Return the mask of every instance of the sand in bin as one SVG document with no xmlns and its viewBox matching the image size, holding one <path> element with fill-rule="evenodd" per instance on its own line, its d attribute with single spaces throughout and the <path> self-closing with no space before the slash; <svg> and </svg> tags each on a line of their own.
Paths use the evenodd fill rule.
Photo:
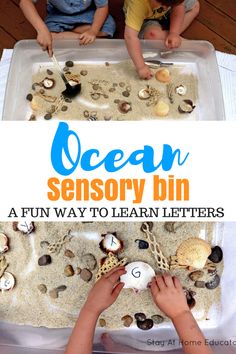
<svg viewBox="0 0 236 354">
<path fill-rule="evenodd" d="M 140 80 L 137 75 L 131 61 L 127 60 L 119 63 L 95 64 L 75 64 L 66 75 L 77 75 L 82 85 L 82 90 L 78 97 L 71 102 L 66 102 L 60 94 L 65 88 L 62 80 L 53 67 L 49 67 L 41 66 L 37 67 L 32 79 L 32 84 L 41 82 L 46 77 L 51 78 L 55 80 L 55 86 L 50 89 L 46 89 L 41 86 L 35 86 L 35 90 L 31 92 L 34 96 L 33 100 L 30 104 L 31 112 L 28 119 L 33 112 L 37 119 L 42 118 L 48 113 L 53 112 L 51 117 L 55 118 L 69 120 L 133 120 L 158 119 L 188 119 L 192 120 L 196 119 L 197 114 L 196 109 L 191 113 L 182 114 L 178 112 L 178 107 L 181 101 L 185 99 L 189 99 L 196 103 L 198 96 L 198 85 L 197 78 L 191 71 L 191 66 L 185 65 L 175 65 L 168 67 L 171 75 L 171 82 L 174 87 L 173 103 L 170 102 L 167 92 L 167 84 L 159 82 L 155 77 L 148 81 Z M 168 104 L 170 109 L 167 117 L 158 117 L 155 112 L 153 104 L 149 106 L 150 101 L 138 99 L 138 92 L 148 86 L 159 91 L 159 99 L 163 100 Z M 120 112 L 118 101 L 126 101 L 131 106 L 131 110 L 125 114 Z M 184 85 L 187 89 L 187 93 L 182 97 L 175 92 L 175 88 L 180 85 Z M 48 75 L 47 71 L 48 67 L 53 73 L 53 75 Z M 44 90 L 43 95 L 49 96 L 46 101 L 42 94 L 38 94 Z M 154 74 L 158 69 L 152 69 Z"/>
<path fill-rule="evenodd" d="M 129 262 L 140 260 L 147 262 L 158 272 L 153 256 L 149 249 L 139 250 L 135 239 L 145 239 L 145 235 L 140 229 L 141 223 L 128 222 L 110 223 L 101 222 L 95 223 L 71 223 L 54 222 L 42 223 L 35 223 L 35 232 L 28 236 L 12 230 L 12 223 L 0 223 L 0 231 L 5 233 L 10 238 L 10 251 L 5 254 L 10 265 L 7 270 L 15 276 L 17 283 L 13 290 L 0 294 L 0 317 L 2 321 L 7 321 L 19 324 L 26 324 L 36 326 L 43 326 L 51 328 L 73 327 L 78 316 L 79 311 L 86 299 L 88 292 L 93 285 L 98 268 L 93 271 L 93 277 L 91 281 L 86 283 L 76 274 L 70 277 L 64 276 L 64 268 L 70 264 L 74 269 L 78 267 L 82 268 L 81 255 L 91 252 L 96 258 L 98 262 L 105 255 L 98 247 L 100 235 L 109 232 L 117 232 L 117 237 L 124 241 L 124 251 L 119 254 L 120 258 L 126 257 Z M 131 289 L 124 289 L 115 304 L 114 304 L 100 316 L 105 319 L 108 328 L 113 329 L 123 328 L 121 318 L 125 315 L 133 315 L 137 312 L 144 312 L 148 318 L 155 314 L 161 314 L 152 301 L 150 290 L 146 290 L 136 294 Z M 165 231 L 163 223 L 154 223 L 153 233 L 156 234 L 165 256 L 175 255 L 177 248 L 184 239 L 203 235 L 206 240 L 211 243 L 214 232 L 214 225 L 209 223 L 184 223 L 173 234 Z M 196 305 L 193 312 L 198 321 L 209 318 L 208 310 L 214 303 L 220 311 L 220 287 L 213 290 L 195 288 L 193 282 L 189 279 L 187 270 L 176 270 L 171 273 L 179 276 L 183 285 L 196 291 Z M 38 266 L 38 257 L 48 253 L 46 246 L 40 246 L 41 241 L 55 242 L 70 230 L 74 237 L 63 246 L 59 254 L 52 254 L 52 264 L 42 267 Z M 49 291 L 63 284 L 67 287 L 66 291 L 61 292 L 58 299 L 53 299 L 48 295 Z M 48 290 L 46 294 L 41 294 L 37 288 L 39 284 L 45 284 Z M 76 257 L 70 259 L 64 255 L 66 249 L 72 250 Z M 218 274 L 222 272 L 223 264 L 217 264 Z M 209 275 L 206 270 L 204 280 L 209 279 Z"/>
</svg>

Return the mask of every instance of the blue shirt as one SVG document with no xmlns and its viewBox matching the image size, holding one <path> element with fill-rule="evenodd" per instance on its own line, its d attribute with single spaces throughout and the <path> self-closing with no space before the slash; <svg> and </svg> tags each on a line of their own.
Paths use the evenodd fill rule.
<svg viewBox="0 0 236 354">
<path fill-rule="evenodd" d="M 108 0 L 48 0 L 48 5 L 51 5 L 62 13 L 67 14 L 72 14 L 81 12 L 94 6 L 94 4 L 96 8 L 103 7 L 107 5 L 108 5 Z"/>
</svg>

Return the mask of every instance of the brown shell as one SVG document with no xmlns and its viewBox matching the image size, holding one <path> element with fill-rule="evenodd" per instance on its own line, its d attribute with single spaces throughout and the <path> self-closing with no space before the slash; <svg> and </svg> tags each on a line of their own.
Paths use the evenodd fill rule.
<svg viewBox="0 0 236 354">
<path fill-rule="evenodd" d="M 161 82 L 164 83 L 169 83 L 171 79 L 171 76 L 169 70 L 165 68 L 158 70 L 155 75 L 156 79 Z"/>
<path fill-rule="evenodd" d="M 211 246 L 205 241 L 199 238 L 189 238 L 181 243 L 177 250 L 176 255 L 177 255 L 178 263 L 179 265 L 183 265 L 192 267 L 198 269 L 203 269 L 207 261 L 208 257 L 211 253 Z"/>
<path fill-rule="evenodd" d="M 117 238 L 117 233 L 115 232 L 112 233 L 108 232 L 110 233 L 100 235 L 103 237 L 103 238 L 101 242 L 100 241 L 99 246 L 102 251 L 103 252 L 107 254 L 110 252 L 117 254 L 123 250 L 124 246 L 122 241 Z M 106 236 L 111 235 L 112 234 L 115 240 L 116 245 L 117 243 L 117 249 L 112 248 L 111 246 L 107 244 L 106 240 Z"/>
</svg>

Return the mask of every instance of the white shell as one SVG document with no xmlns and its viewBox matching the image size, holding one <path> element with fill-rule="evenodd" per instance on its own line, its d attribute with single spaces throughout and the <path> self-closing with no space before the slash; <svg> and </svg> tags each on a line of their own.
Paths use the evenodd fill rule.
<svg viewBox="0 0 236 354">
<path fill-rule="evenodd" d="M 141 89 L 138 94 L 138 97 L 143 100 L 151 98 L 150 97 L 150 95 L 147 88 L 143 88 L 145 89 Z"/>
<path fill-rule="evenodd" d="M 144 262 L 138 261 L 137 262 L 133 262 L 126 265 L 125 270 L 128 272 L 120 277 L 120 281 L 125 283 L 124 288 L 132 288 L 138 290 L 142 290 L 146 289 L 148 285 L 151 281 L 152 279 L 155 275 L 155 273 L 152 267 L 148 264 Z"/>
<path fill-rule="evenodd" d="M 116 252 L 120 250 L 122 246 L 120 240 L 113 234 L 110 233 L 106 234 L 102 241 L 103 248 L 104 247 L 107 251 L 108 252 Z"/>
<path fill-rule="evenodd" d="M 186 86 L 182 85 L 180 85 L 175 88 L 175 92 L 181 96 L 185 95 L 187 93 L 187 89 Z"/>
<path fill-rule="evenodd" d="M 1 233 L 0 234 L 0 254 L 2 254 L 8 251 L 9 247 L 8 246 L 8 238 L 5 234 Z"/>
<path fill-rule="evenodd" d="M 55 82 L 54 80 L 49 78 L 45 78 L 43 81 L 43 85 L 46 89 L 50 89 L 54 86 Z"/>
<path fill-rule="evenodd" d="M 34 230 L 34 226 L 33 222 L 29 221 L 21 220 L 23 221 L 18 222 L 17 225 L 17 229 L 21 232 L 25 234 L 29 234 Z"/>
<path fill-rule="evenodd" d="M 0 279 L 0 290 L 4 291 L 9 290 L 10 290 L 14 287 L 15 283 L 15 279 L 13 275 L 12 274 L 8 272 L 4 272 L 3 276 Z"/>
</svg>

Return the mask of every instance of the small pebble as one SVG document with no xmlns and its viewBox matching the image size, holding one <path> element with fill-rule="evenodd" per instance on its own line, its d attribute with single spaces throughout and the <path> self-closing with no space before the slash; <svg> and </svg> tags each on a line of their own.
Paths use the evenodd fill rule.
<svg viewBox="0 0 236 354">
<path fill-rule="evenodd" d="M 40 247 L 43 248 L 49 245 L 49 242 L 47 241 L 41 241 L 40 243 Z"/>
<path fill-rule="evenodd" d="M 142 330 L 148 330 L 152 328 L 154 324 L 153 320 L 151 319 L 147 319 L 143 321 L 137 321 L 137 327 Z"/>
<path fill-rule="evenodd" d="M 196 302 L 194 298 L 195 297 L 190 297 L 186 299 L 188 300 L 187 301 L 189 308 L 190 309 L 191 309 L 195 306 Z"/>
<path fill-rule="evenodd" d="M 31 102 L 33 100 L 33 96 L 30 92 L 28 95 L 27 93 L 26 99 Z"/>
<path fill-rule="evenodd" d="M 71 265 L 67 265 L 64 270 L 64 273 L 66 277 L 70 277 L 74 275 L 74 270 L 72 266 Z"/>
<path fill-rule="evenodd" d="M 32 114 L 29 119 L 29 121 L 36 121 L 36 116 L 33 114 Z"/>
<path fill-rule="evenodd" d="M 213 269 L 208 269 L 208 274 L 211 274 L 209 275 L 213 276 L 217 274 L 217 269 L 215 268 Z"/>
<path fill-rule="evenodd" d="M 65 102 L 70 103 L 72 103 L 72 100 L 69 98 L 65 98 Z"/>
<path fill-rule="evenodd" d="M 148 242 L 147 242 L 143 240 L 137 239 L 134 241 L 138 243 L 138 248 L 141 249 L 148 249 L 149 247 L 149 246 Z"/>
<path fill-rule="evenodd" d="M 110 97 L 106 94 L 105 94 L 102 96 L 106 99 Z"/>
<path fill-rule="evenodd" d="M 89 117 L 89 111 L 87 110 L 86 109 L 83 113 L 84 117 L 87 118 Z"/>
<path fill-rule="evenodd" d="M 119 85 L 117 83 L 113 83 L 113 87 L 117 87 Z"/>
<path fill-rule="evenodd" d="M 198 288 L 205 288 L 205 283 L 206 282 L 202 281 L 197 280 L 196 282 L 195 280 L 194 286 Z"/>
<path fill-rule="evenodd" d="M 74 65 L 73 61 L 66 61 L 65 66 L 69 67 L 73 67 Z"/>
<path fill-rule="evenodd" d="M 120 100 L 119 99 L 115 99 L 114 102 L 114 103 L 119 104 L 120 102 Z"/>
<path fill-rule="evenodd" d="M 49 291 L 49 296 L 54 299 L 58 298 L 58 293 L 56 289 L 53 289 Z"/>
<path fill-rule="evenodd" d="M 110 65 L 109 62 L 105 62 L 105 66 L 109 66 Z"/>
<path fill-rule="evenodd" d="M 49 69 L 47 69 L 47 74 L 49 75 L 53 75 L 53 72 Z"/>
<path fill-rule="evenodd" d="M 96 91 L 97 90 L 99 89 L 99 85 L 97 84 L 93 84 L 92 87 L 92 89 Z"/>
<path fill-rule="evenodd" d="M 164 322 L 164 318 L 160 315 L 154 315 L 152 316 L 151 317 L 152 321 L 153 319 L 154 324 L 160 324 Z"/>
<path fill-rule="evenodd" d="M 133 319 L 131 316 L 127 315 L 124 316 L 120 319 L 123 321 L 123 325 L 126 327 L 130 327 L 131 323 L 132 325 Z"/>
<path fill-rule="evenodd" d="M 66 111 L 68 110 L 68 107 L 64 105 L 63 105 L 61 109 L 61 111 L 65 112 Z"/>
<path fill-rule="evenodd" d="M 113 87 L 109 89 L 109 92 L 115 92 L 117 90 Z"/>
<path fill-rule="evenodd" d="M 131 92 L 131 86 L 127 86 L 126 89 L 126 91 Z"/>
<path fill-rule="evenodd" d="M 62 286 L 59 286 L 56 288 L 57 292 L 61 292 L 66 290 L 68 288 L 64 285 L 60 285 Z"/>
<path fill-rule="evenodd" d="M 146 320 L 146 315 L 143 313 L 136 313 L 134 316 L 137 321 L 142 321 Z"/>
<path fill-rule="evenodd" d="M 123 88 L 125 85 L 125 83 L 124 82 L 121 82 L 120 81 L 119 86 Z"/>
<path fill-rule="evenodd" d="M 81 70 L 80 73 L 82 76 L 86 76 L 88 74 L 87 70 Z"/>
<path fill-rule="evenodd" d="M 42 284 L 39 284 L 41 285 L 37 285 L 39 286 L 37 287 L 39 291 L 43 294 L 46 294 L 47 290 L 47 289 L 46 285 Z"/>
<path fill-rule="evenodd" d="M 98 100 L 100 98 L 100 94 L 98 93 L 92 93 L 91 96 L 93 100 Z"/>
<path fill-rule="evenodd" d="M 41 266 L 45 266 L 51 264 L 52 260 L 51 256 L 49 255 L 45 255 L 41 256 L 38 260 L 38 265 Z"/>
<path fill-rule="evenodd" d="M 75 254 L 70 250 L 66 249 L 64 253 L 65 256 L 70 258 L 74 258 L 75 256 Z"/>
<path fill-rule="evenodd" d="M 210 290 L 212 290 L 218 287 L 220 283 L 220 278 L 218 274 L 216 274 L 212 280 L 208 282 L 205 283 L 206 288 Z"/>
<path fill-rule="evenodd" d="M 40 94 L 44 94 L 45 92 L 45 90 L 41 88 L 39 91 Z"/>
<path fill-rule="evenodd" d="M 101 319 L 103 318 L 99 319 L 99 326 L 102 327 L 106 327 L 106 323 L 105 319 Z"/>
<path fill-rule="evenodd" d="M 85 282 L 89 282 L 92 278 L 92 274 L 90 270 L 85 268 L 83 270 L 82 268 L 80 275 L 81 279 L 85 281 Z"/>
<path fill-rule="evenodd" d="M 64 67 L 63 70 L 64 72 L 68 72 L 70 70 L 69 67 Z"/>
<path fill-rule="evenodd" d="M 218 246 L 216 246 L 212 248 L 212 251 L 209 257 L 207 258 L 214 263 L 218 263 L 222 261 L 223 257 L 223 253 L 222 249 Z"/>
<path fill-rule="evenodd" d="M 127 91 L 123 91 L 122 94 L 124 97 L 129 97 L 130 95 L 131 94 Z"/>
<path fill-rule="evenodd" d="M 204 272 L 200 270 L 192 272 L 189 274 L 189 278 L 193 281 L 196 281 L 200 279 L 204 276 Z"/>
<path fill-rule="evenodd" d="M 113 118 L 110 116 L 104 116 L 104 119 L 105 121 L 109 121 Z"/>
<path fill-rule="evenodd" d="M 77 276 L 78 275 L 81 273 L 82 269 L 79 267 L 77 267 L 76 272 Z"/>
<path fill-rule="evenodd" d="M 96 268 L 97 264 L 96 258 L 95 258 L 93 254 L 89 253 L 84 255 L 83 255 L 81 259 L 82 263 L 83 263 L 84 267 L 90 270 L 94 270 Z"/>
<path fill-rule="evenodd" d="M 44 118 L 45 120 L 49 120 L 52 119 L 52 114 L 50 113 L 46 113 L 48 114 L 45 114 Z"/>
</svg>

